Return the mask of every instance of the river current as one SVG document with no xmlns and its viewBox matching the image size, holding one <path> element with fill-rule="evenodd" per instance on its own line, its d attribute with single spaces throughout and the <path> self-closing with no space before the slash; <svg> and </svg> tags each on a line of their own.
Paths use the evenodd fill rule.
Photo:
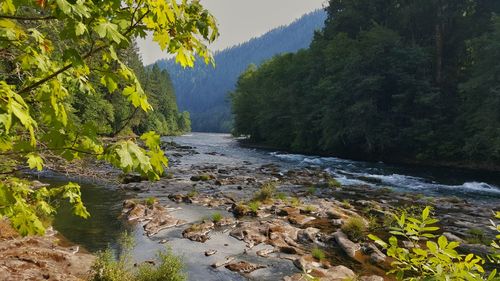
<svg viewBox="0 0 500 281">
<path fill-rule="evenodd" d="M 364 184 L 381 187 L 389 187 L 399 191 L 417 192 L 432 196 L 454 196 L 483 201 L 500 202 L 500 173 L 473 171 L 461 169 L 426 167 L 419 167 L 403 165 L 391 165 L 391 164 L 356 161 L 332 157 L 326 157 L 312 156 L 273 151 L 267 151 L 259 149 L 243 148 L 229 135 L 220 134 L 195 133 L 185 136 L 168 138 L 179 144 L 195 147 L 200 153 L 181 161 L 189 163 L 235 163 L 246 161 L 265 164 L 270 163 L 278 164 L 286 169 L 301 167 L 315 166 L 323 168 L 344 185 L 355 185 Z M 212 152 L 223 155 L 223 157 L 214 157 Z"/>
</svg>

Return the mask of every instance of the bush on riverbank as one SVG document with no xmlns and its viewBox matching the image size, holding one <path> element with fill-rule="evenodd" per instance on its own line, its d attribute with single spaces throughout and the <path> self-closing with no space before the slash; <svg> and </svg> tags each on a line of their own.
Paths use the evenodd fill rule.
<svg viewBox="0 0 500 281">
<path fill-rule="evenodd" d="M 374 235 L 369 235 L 369 238 L 386 250 L 389 257 L 393 258 L 392 269 L 388 274 L 394 274 L 398 280 L 410 280 L 414 281 L 425 280 L 500 280 L 496 269 L 487 274 L 483 267 L 486 263 L 484 259 L 474 254 L 463 255 L 458 253 L 456 249 L 460 246 L 460 242 L 450 241 L 443 235 L 438 237 L 433 233 L 439 230 L 439 227 L 433 226 L 439 221 L 430 216 L 431 207 L 428 207 L 424 209 L 419 217 L 412 217 L 403 212 L 400 216 L 395 216 L 396 226 L 392 227 L 390 232 L 393 236 L 386 242 Z M 489 257 L 492 263 L 500 263 L 499 246 L 497 241 L 493 241 L 491 245 L 495 253 Z M 496 225 L 492 220 L 493 227 L 500 233 L 500 225 Z M 500 212 L 497 212 L 495 217 L 500 219 Z M 500 240 L 500 234 L 495 237 Z"/>
<path fill-rule="evenodd" d="M 120 240 L 120 244 L 123 250 L 119 258 L 117 260 L 112 250 L 108 249 L 98 254 L 96 260 L 91 269 L 92 275 L 89 281 L 183 281 L 187 280 L 187 275 L 184 271 L 185 267 L 181 259 L 173 254 L 171 250 L 167 248 L 165 252 L 159 251 L 157 254 L 158 265 L 156 266 L 148 262 L 143 263 L 136 268 L 132 267 L 132 258 L 130 250 L 132 249 L 134 243 L 132 238 L 125 234 Z"/>
</svg>

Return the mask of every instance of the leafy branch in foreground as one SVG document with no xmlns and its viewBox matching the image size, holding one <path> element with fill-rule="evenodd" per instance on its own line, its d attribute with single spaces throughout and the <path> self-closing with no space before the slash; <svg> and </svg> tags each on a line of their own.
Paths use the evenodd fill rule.
<svg viewBox="0 0 500 281">
<path fill-rule="evenodd" d="M 395 217 L 397 225 L 391 228 L 390 233 L 394 235 L 386 242 L 374 235 L 369 235 L 369 238 L 386 250 L 388 256 L 394 259 L 392 263 L 393 269 L 388 273 L 396 275 L 397 280 L 409 280 L 413 281 L 424 280 L 500 280 L 495 269 L 488 276 L 483 268 L 485 261 L 480 257 L 473 254 L 464 255 L 457 253 L 456 248 L 461 244 L 457 242 L 449 242 L 445 236 L 439 236 L 435 242 L 436 235 L 431 233 L 440 229 L 432 225 L 439 221 L 430 217 L 430 207 L 426 207 L 419 218 L 407 217 L 405 213 Z M 405 246 L 401 246 L 405 242 Z"/>
<path fill-rule="evenodd" d="M 120 95 L 137 110 L 148 113 L 153 110 L 135 72 L 121 59 L 120 52 L 127 49 L 136 37 L 145 37 L 149 32 L 162 49 L 176 55 L 177 62 L 184 66 L 193 66 L 195 56 L 203 58 L 206 63 L 214 62 L 205 44 L 215 40 L 218 35 L 215 19 L 198 1 L 152 0 L 71 1 L 63 0 L 43 0 L 37 1 L 5 0 L 0 3 L 0 122 L 0 155 L 8 157 L 0 165 L 0 215 L 9 218 L 14 226 L 22 234 L 44 234 L 43 217 L 54 214 L 54 200 L 66 198 L 72 203 L 76 214 L 85 217 L 89 215 L 82 205 L 78 184 L 69 184 L 64 190 L 50 189 L 35 189 L 30 183 L 11 176 L 20 167 L 24 166 L 41 171 L 53 155 L 69 161 L 87 156 L 107 161 L 126 172 L 138 172 L 152 180 L 158 180 L 168 163 L 167 159 L 159 146 L 159 136 L 153 132 L 147 132 L 140 137 L 146 149 L 137 144 L 134 138 L 113 143 L 104 143 L 97 134 L 98 128 L 90 123 L 81 123 L 75 116 L 72 100 L 76 94 L 87 96 L 95 95 L 99 88 L 105 88 L 110 96 Z"/>
<path fill-rule="evenodd" d="M 497 224 L 492 220 L 491 219 L 492 229 L 496 230 L 499 234 L 495 237 L 496 239 L 491 242 L 491 245 L 495 252 L 491 255 L 490 260 L 495 263 L 500 264 L 500 223 Z M 500 220 L 500 212 L 496 212 L 495 217 L 495 218 Z"/>
</svg>

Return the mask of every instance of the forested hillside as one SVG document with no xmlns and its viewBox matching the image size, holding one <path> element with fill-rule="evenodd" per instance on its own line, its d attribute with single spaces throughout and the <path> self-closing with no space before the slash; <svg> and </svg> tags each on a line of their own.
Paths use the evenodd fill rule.
<svg viewBox="0 0 500 281">
<path fill-rule="evenodd" d="M 77 92 L 73 101 L 74 113 L 74 118 L 82 124 L 90 123 L 96 125 L 100 134 L 114 136 L 118 134 L 127 134 L 133 132 L 137 134 L 141 134 L 152 130 L 164 135 L 175 135 L 190 131 L 190 122 L 189 113 L 185 112 L 179 113 L 177 106 L 173 87 L 167 70 L 162 70 L 157 66 L 146 68 L 143 65 L 139 56 L 137 47 L 133 46 L 119 54 L 125 64 L 127 64 L 136 74 L 144 90 L 153 109 L 151 113 L 147 114 L 138 110 L 132 105 L 128 104 L 126 97 L 119 95 L 112 95 L 109 90 L 115 87 L 111 82 L 107 85 L 106 83 L 91 95 L 83 92 Z M 105 81 L 113 76 L 111 73 L 102 80 Z"/>
<path fill-rule="evenodd" d="M 331 0 L 325 27 L 315 38 L 309 49 L 277 57 L 257 68 L 251 67 L 239 78 L 237 89 L 232 95 L 236 135 L 248 135 L 255 142 L 296 151 L 329 154 L 360 159 L 429 163 L 499 169 L 500 163 L 500 41 L 500 2 L 495 0 L 391 1 L 373 1 L 365 0 L 339 1 Z"/>
<path fill-rule="evenodd" d="M 184 69 L 171 60 L 158 61 L 158 65 L 162 68 L 168 70 L 171 75 L 177 97 L 179 108 L 191 112 L 193 131 L 224 132 L 229 132 L 231 127 L 231 117 L 228 93 L 234 89 L 238 76 L 251 64 L 259 64 L 277 54 L 296 51 L 309 45 L 313 37 L 314 31 L 319 29 L 323 26 L 326 15 L 322 9 L 304 16 L 288 26 L 279 27 L 258 38 L 252 39 L 247 42 L 224 50 L 215 54 L 216 67 L 199 63 L 192 69 Z"/>
</svg>

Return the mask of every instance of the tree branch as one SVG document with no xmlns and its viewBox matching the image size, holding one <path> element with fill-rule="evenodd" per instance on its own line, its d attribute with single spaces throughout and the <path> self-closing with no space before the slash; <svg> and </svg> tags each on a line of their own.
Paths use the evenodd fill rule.
<svg viewBox="0 0 500 281">
<path fill-rule="evenodd" d="M 18 93 L 19 94 L 25 93 L 30 91 L 47 82 L 55 77 L 60 74 L 73 67 L 73 63 L 70 63 L 48 76 L 20 90 Z M 127 36 L 142 20 L 150 11 L 148 10 L 137 20 L 135 24 L 131 25 L 123 34 L 122 32 L 122 36 Z M 86 59 L 105 48 L 110 46 L 110 44 L 105 45 L 89 51 L 86 55 L 85 54 L 82 58 L 82 59 Z"/>
<path fill-rule="evenodd" d="M 125 122 L 118 130 L 111 135 L 111 137 L 115 137 L 122 131 L 126 128 L 138 111 L 139 107 L 136 107 L 133 113 L 127 118 L 123 120 L 121 120 L 121 122 Z"/>
<path fill-rule="evenodd" d="M 57 18 L 53 16 L 38 17 L 26 16 L 28 17 L 18 16 L 0 15 L 0 18 L 11 19 L 17 20 L 20 21 L 36 21 L 53 20 Z"/>
</svg>

